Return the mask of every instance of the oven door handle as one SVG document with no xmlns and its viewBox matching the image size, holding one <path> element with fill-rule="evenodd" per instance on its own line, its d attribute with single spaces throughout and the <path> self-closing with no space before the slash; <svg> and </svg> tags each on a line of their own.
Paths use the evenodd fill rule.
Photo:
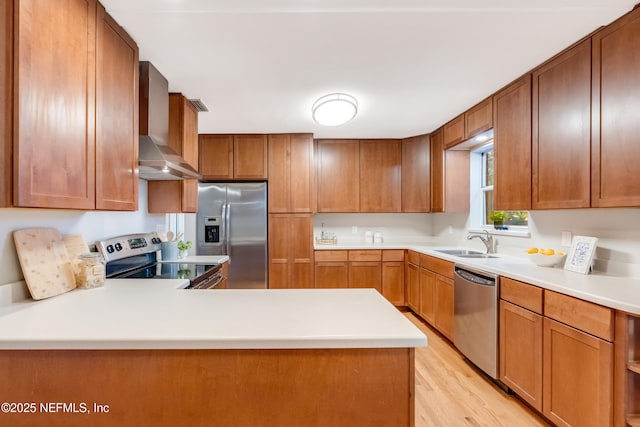
<svg viewBox="0 0 640 427">
<path fill-rule="evenodd" d="M 189 289 L 214 289 L 222 282 L 224 278 L 222 272 L 218 272 L 207 278 L 193 286 Z"/>
</svg>

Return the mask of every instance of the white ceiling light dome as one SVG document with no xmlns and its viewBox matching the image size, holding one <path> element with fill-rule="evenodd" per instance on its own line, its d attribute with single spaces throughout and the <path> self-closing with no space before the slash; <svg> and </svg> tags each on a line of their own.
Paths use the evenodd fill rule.
<svg viewBox="0 0 640 427">
<path fill-rule="evenodd" d="M 338 126 L 346 123 L 353 119 L 356 115 L 358 110 L 358 103 L 355 97 L 344 93 L 333 93 L 321 97 L 315 101 L 312 107 L 312 116 L 314 121 L 319 124 L 325 126 Z"/>
</svg>

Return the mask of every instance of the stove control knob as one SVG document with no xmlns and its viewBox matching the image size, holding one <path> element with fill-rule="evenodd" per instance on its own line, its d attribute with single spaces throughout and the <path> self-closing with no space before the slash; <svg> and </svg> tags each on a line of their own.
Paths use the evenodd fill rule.
<svg viewBox="0 0 640 427">
<path fill-rule="evenodd" d="M 106 248 L 107 252 L 111 254 L 112 253 L 114 252 L 114 248 L 113 245 L 108 245 Z"/>
<path fill-rule="evenodd" d="M 121 244 L 120 243 L 116 243 L 115 245 L 115 249 L 118 251 L 121 251 L 123 248 Z"/>
</svg>

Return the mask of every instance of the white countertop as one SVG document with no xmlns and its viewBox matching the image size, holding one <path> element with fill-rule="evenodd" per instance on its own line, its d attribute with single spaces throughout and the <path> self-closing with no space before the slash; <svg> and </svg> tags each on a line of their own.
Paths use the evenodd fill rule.
<svg viewBox="0 0 640 427">
<path fill-rule="evenodd" d="M 426 336 L 374 289 L 237 290 L 183 290 L 184 280 L 141 279 L 109 279 L 104 286 L 92 289 L 78 289 L 46 300 L 26 301 L 0 317 L 0 349 L 207 349 L 364 348 L 416 347 L 426 346 Z"/>
<path fill-rule="evenodd" d="M 464 265 L 535 285 L 551 290 L 633 314 L 640 315 L 640 278 L 623 277 L 597 272 L 586 275 L 565 270 L 561 267 L 550 268 L 536 266 L 524 257 L 517 257 L 500 254 L 495 254 L 497 258 L 463 258 L 438 252 L 437 249 L 450 249 L 454 247 L 424 243 L 409 243 L 355 244 L 315 245 L 316 250 L 331 249 L 335 250 L 372 249 L 406 249 L 448 260 L 460 265 Z"/>
</svg>

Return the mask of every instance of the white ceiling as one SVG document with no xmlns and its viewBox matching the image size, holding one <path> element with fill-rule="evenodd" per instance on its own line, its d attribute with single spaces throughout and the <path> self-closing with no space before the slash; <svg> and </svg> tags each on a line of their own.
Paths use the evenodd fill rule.
<svg viewBox="0 0 640 427">
<path fill-rule="evenodd" d="M 320 138 L 396 138 L 428 133 L 587 34 L 631 10 L 636 0 L 101 0 L 107 10 L 139 43 L 141 60 L 151 61 L 170 81 L 170 91 L 184 93 L 186 97 L 203 99 L 210 111 L 199 115 L 199 133 L 263 133 L 312 132 Z M 360 108 L 358 116 L 346 125 L 330 128 L 321 127 L 311 120 L 310 108 L 315 99 L 330 92 L 347 92 L 358 98 Z"/>
</svg>

